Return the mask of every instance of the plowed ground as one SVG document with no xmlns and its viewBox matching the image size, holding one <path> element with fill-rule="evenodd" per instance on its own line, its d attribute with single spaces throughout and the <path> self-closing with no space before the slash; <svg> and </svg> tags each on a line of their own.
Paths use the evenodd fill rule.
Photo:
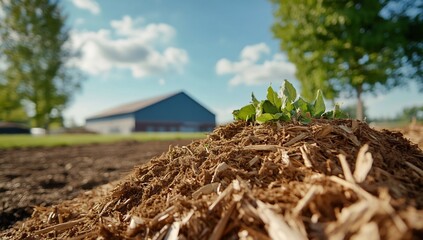
<svg viewBox="0 0 423 240">
<path fill-rule="evenodd" d="M 138 142 L 124 142 L 109 144 L 96 144 L 76 146 L 45 148 L 31 148 L 0 150 L 0 229 L 4 230 L 16 222 L 30 216 L 33 211 L 33 206 L 49 206 L 68 199 L 72 199 L 78 195 L 97 186 L 105 184 L 116 180 L 129 173 L 135 165 L 143 164 L 155 156 L 169 149 L 169 145 L 178 146 L 186 145 L 192 141 L 186 140 L 174 140 L 176 141 Z"/>
</svg>

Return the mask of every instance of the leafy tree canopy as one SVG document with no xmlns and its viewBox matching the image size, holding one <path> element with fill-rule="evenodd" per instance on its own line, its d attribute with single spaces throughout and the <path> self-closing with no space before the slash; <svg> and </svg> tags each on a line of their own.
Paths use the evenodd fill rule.
<svg viewBox="0 0 423 240">
<path fill-rule="evenodd" d="M 326 98 L 331 99 L 338 98 L 342 92 L 346 97 L 354 95 L 358 98 L 357 109 L 357 117 L 363 119 L 363 105 L 361 101 L 361 95 L 365 92 L 376 92 L 383 89 L 388 90 L 396 86 L 405 85 L 412 79 L 417 81 L 423 89 L 423 3 L 419 1 L 404 0 L 400 1 L 388 0 L 340 0 L 336 1 L 324 0 L 272 0 L 275 6 L 275 22 L 272 29 L 275 37 L 281 39 L 281 49 L 287 52 L 289 60 L 297 66 L 297 76 L 302 86 L 302 95 L 310 100 L 316 89 L 322 89 Z"/>
<path fill-rule="evenodd" d="M 1 101 L 0 106 L 3 111 L 12 111 L 25 105 L 34 121 L 36 126 L 47 128 L 53 119 L 60 118 L 62 112 L 70 101 L 74 91 L 80 87 L 80 78 L 76 78 L 72 71 L 66 65 L 66 61 L 72 56 L 66 44 L 68 39 L 68 31 L 65 26 L 66 19 L 58 5 L 58 1 L 42 0 L 0 0 L 0 5 L 4 15 L 0 21 L 0 52 L 4 59 L 6 66 L 0 74 L 0 95 Z"/>
</svg>

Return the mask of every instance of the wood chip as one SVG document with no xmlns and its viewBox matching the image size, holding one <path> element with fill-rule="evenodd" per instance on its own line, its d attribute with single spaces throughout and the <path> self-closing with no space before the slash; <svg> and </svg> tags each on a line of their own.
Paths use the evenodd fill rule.
<svg viewBox="0 0 423 240">
<path fill-rule="evenodd" d="M 236 202 L 232 202 L 229 208 L 224 212 L 219 221 L 215 227 L 209 239 L 210 240 L 217 240 L 221 239 L 229 219 L 236 206 Z"/>
<path fill-rule="evenodd" d="M 289 141 L 287 143 L 283 144 L 284 147 L 288 147 L 296 143 L 297 142 L 302 140 L 306 138 L 309 135 L 306 133 L 302 133 L 293 138 Z"/>
<path fill-rule="evenodd" d="M 406 165 L 407 165 L 415 171 L 421 176 L 423 177 L 423 170 L 419 168 L 411 163 L 406 161 L 404 161 Z"/>
<path fill-rule="evenodd" d="M 252 166 L 260 160 L 260 158 L 257 154 L 253 159 L 250 160 L 248 164 L 249 164 L 250 168 Z"/>
<path fill-rule="evenodd" d="M 343 208 L 339 217 L 336 222 L 331 223 L 324 229 L 329 239 L 330 240 L 343 240 L 348 234 L 356 232 L 363 225 L 368 223 L 373 216 L 377 213 L 378 207 L 375 201 L 362 200 L 348 207 Z"/>
<path fill-rule="evenodd" d="M 229 168 L 229 165 L 224 162 L 223 162 L 218 165 L 217 166 L 214 172 L 211 182 L 216 182 L 218 177 L 218 175 L 219 173 L 224 171 Z"/>
<path fill-rule="evenodd" d="M 71 228 L 76 225 L 84 221 L 86 219 L 82 218 L 81 219 L 70 221 L 55 225 L 39 230 L 35 231 L 34 232 L 35 235 L 39 235 L 45 233 L 47 233 L 53 231 L 62 231 Z"/>
<path fill-rule="evenodd" d="M 230 184 L 215 200 L 209 207 L 209 211 L 213 211 L 216 206 L 227 196 L 231 194 L 232 194 L 233 186 L 233 184 Z"/>
<path fill-rule="evenodd" d="M 306 148 L 307 150 L 305 143 L 304 145 L 300 147 L 300 152 L 301 150 L 302 157 L 304 161 L 304 165 L 308 168 L 312 168 L 313 165 L 312 164 L 308 156 L 307 152 Z"/>
<path fill-rule="evenodd" d="M 195 200 L 196 199 L 202 195 L 205 194 L 209 194 L 213 192 L 216 192 L 218 187 L 220 183 L 216 182 L 218 183 L 211 183 L 201 187 L 192 194 L 192 196 Z"/>
<path fill-rule="evenodd" d="M 352 240 L 360 240 L 364 239 L 369 240 L 380 240 L 380 235 L 379 231 L 378 226 L 375 222 L 369 222 L 371 223 L 364 224 L 364 225 L 360 227 L 359 231 L 350 238 Z"/>
<path fill-rule="evenodd" d="M 266 224 L 266 227 L 269 235 L 272 239 L 279 240 L 298 240 L 307 239 L 306 236 L 301 235 L 301 233 L 290 227 L 285 221 L 281 215 L 277 214 L 266 205 L 266 204 L 259 200 L 256 200 L 257 208 L 257 212 L 262 221 Z"/>
<path fill-rule="evenodd" d="M 253 150 L 258 151 L 277 151 L 277 149 L 281 146 L 275 145 L 249 145 L 244 147 L 243 146 L 243 150 L 247 150 L 249 151 Z"/>
<path fill-rule="evenodd" d="M 174 221 L 176 222 L 173 222 L 171 226 L 170 226 L 168 231 L 164 239 L 169 240 L 177 240 L 178 238 L 180 227 L 181 223 L 178 221 Z"/>
<path fill-rule="evenodd" d="M 354 183 L 355 183 L 355 181 L 351 172 L 350 168 L 346 159 L 346 156 L 342 154 L 339 154 L 338 157 L 340 161 L 344 174 L 345 179 L 349 182 Z"/>
<path fill-rule="evenodd" d="M 353 176 L 354 176 L 355 181 L 359 183 L 363 182 L 366 178 L 372 167 L 373 163 L 373 159 L 371 153 L 367 152 L 368 148 L 368 144 L 364 144 L 360 149 L 357 156 L 355 168 Z"/>
<path fill-rule="evenodd" d="M 321 194 L 319 193 L 323 192 L 323 186 L 313 185 L 308 191 L 304 197 L 297 203 L 296 207 L 292 210 L 294 216 L 297 216 L 302 210 L 313 198 L 316 194 Z"/>
</svg>

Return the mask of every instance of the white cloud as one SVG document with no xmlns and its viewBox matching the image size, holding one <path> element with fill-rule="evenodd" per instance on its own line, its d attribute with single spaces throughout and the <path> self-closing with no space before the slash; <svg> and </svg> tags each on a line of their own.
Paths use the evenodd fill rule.
<svg viewBox="0 0 423 240">
<path fill-rule="evenodd" d="M 166 82 L 162 77 L 161 79 L 159 79 L 158 83 L 159 81 L 159 85 L 163 86 L 164 84 L 165 86 Z"/>
<path fill-rule="evenodd" d="M 232 113 L 234 109 L 237 109 L 237 107 L 233 106 L 232 107 L 214 108 L 213 109 L 213 110 L 216 114 L 216 120 L 217 124 L 225 124 L 233 121 L 233 117 Z"/>
<path fill-rule="evenodd" d="M 100 8 L 98 3 L 94 0 L 72 0 L 73 3 L 76 7 L 90 11 L 91 13 L 96 15 L 100 13 Z"/>
<path fill-rule="evenodd" d="M 77 18 L 74 23 L 76 25 L 81 25 L 85 23 L 85 19 L 81 18 Z"/>
<path fill-rule="evenodd" d="M 184 67 L 187 63 L 189 59 L 187 52 L 183 49 L 177 48 L 170 46 L 171 41 L 177 33 L 172 26 L 163 23 L 155 24 L 142 25 L 142 19 L 133 20 L 130 16 L 126 16 L 119 20 L 115 20 L 111 21 L 111 29 L 101 29 L 97 31 L 75 32 L 71 33 L 71 39 L 73 47 L 81 53 L 80 59 L 76 59 L 71 63 L 75 66 L 90 74 L 96 75 L 102 73 L 106 73 L 114 68 L 125 69 L 129 69 L 134 77 L 139 78 L 150 76 L 162 76 L 171 73 L 182 73 Z"/>
<path fill-rule="evenodd" d="M 242 84 L 249 85 L 256 85 L 278 80 L 289 79 L 295 79 L 295 65 L 289 62 L 280 54 L 274 54 L 270 59 L 259 62 L 263 55 L 271 53 L 269 47 L 264 43 L 254 45 L 250 45 L 243 48 L 240 54 L 240 61 L 233 61 L 223 58 L 216 63 L 216 73 L 219 75 L 224 75 L 228 74 L 235 75 L 229 81 L 230 85 L 234 86 Z"/>
<path fill-rule="evenodd" d="M 268 46 L 264 43 L 259 43 L 261 44 L 251 45 L 244 47 L 240 55 L 242 60 L 243 59 L 250 60 L 250 61 L 255 62 L 259 60 L 261 56 L 261 54 L 269 54 L 270 52 L 270 50 Z"/>
</svg>

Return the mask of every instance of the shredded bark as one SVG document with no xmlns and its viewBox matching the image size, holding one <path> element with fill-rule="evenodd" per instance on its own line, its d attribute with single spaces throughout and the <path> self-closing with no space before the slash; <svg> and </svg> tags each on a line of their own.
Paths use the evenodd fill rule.
<svg viewBox="0 0 423 240">
<path fill-rule="evenodd" d="M 423 234 L 423 152 L 399 133 L 386 130 L 378 131 L 371 128 L 365 123 L 354 120 L 316 120 L 308 125 L 289 123 L 272 123 L 261 125 L 237 122 L 217 128 L 203 140 L 197 140 L 184 147 L 171 147 L 169 151 L 143 165 L 136 167 L 132 173 L 117 183 L 104 186 L 72 200 L 66 201 L 52 207 L 36 207 L 32 217 L 4 233 L 3 237 L 40 239 L 49 238 L 96 239 L 209 239 L 361 239 L 365 237 L 375 239 L 416 239 Z"/>
</svg>

